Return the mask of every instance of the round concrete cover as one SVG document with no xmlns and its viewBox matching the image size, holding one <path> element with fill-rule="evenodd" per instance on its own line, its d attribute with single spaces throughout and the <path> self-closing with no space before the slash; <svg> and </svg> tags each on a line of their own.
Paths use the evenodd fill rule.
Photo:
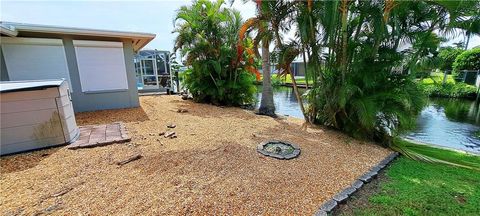
<svg viewBox="0 0 480 216">
<path fill-rule="evenodd" d="M 274 140 L 270 140 L 260 143 L 257 147 L 257 152 L 266 156 L 267 156 L 279 159 L 284 159 L 286 160 L 298 157 L 300 153 L 300 149 L 298 145 L 284 141 Z"/>
</svg>

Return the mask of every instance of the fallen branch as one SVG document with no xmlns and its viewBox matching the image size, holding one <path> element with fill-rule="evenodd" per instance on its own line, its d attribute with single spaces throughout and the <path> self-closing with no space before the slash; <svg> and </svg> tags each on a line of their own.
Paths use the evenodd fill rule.
<svg viewBox="0 0 480 216">
<path fill-rule="evenodd" d="M 168 137 L 172 138 L 176 138 L 177 137 L 176 132 L 172 131 L 168 131 L 170 132 L 166 132 L 164 135 L 165 138 L 170 138 Z"/>
<path fill-rule="evenodd" d="M 42 199 L 46 199 L 55 197 L 59 197 L 64 195 L 71 191 L 76 187 L 80 185 L 84 184 L 84 182 L 79 182 L 72 185 L 68 186 L 67 186 L 55 193 L 49 196 L 43 197 L 42 198 Z"/>
<path fill-rule="evenodd" d="M 135 155 L 125 160 L 117 162 L 116 164 L 120 166 L 122 166 L 133 161 L 143 158 L 142 157 L 140 154 L 136 154 L 138 155 Z"/>
<path fill-rule="evenodd" d="M 70 188 L 66 188 L 50 196 L 55 197 L 57 197 L 62 196 L 67 193 L 71 191 L 72 189 L 73 191 L 73 187 L 68 187 Z"/>
</svg>

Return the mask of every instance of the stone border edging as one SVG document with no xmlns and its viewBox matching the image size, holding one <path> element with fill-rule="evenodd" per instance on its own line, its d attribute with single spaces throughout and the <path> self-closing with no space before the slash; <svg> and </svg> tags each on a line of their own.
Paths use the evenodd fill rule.
<svg viewBox="0 0 480 216">
<path fill-rule="evenodd" d="M 345 188 L 340 192 L 336 194 L 329 200 L 323 203 L 314 215 L 317 216 L 322 216 L 327 215 L 333 211 L 338 205 L 338 204 L 346 202 L 350 196 L 351 196 L 357 191 L 365 184 L 369 182 L 379 174 L 377 173 L 383 169 L 397 157 L 399 156 L 399 152 L 394 152 L 390 154 L 376 165 L 362 175 L 357 178 L 349 187 Z"/>
</svg>

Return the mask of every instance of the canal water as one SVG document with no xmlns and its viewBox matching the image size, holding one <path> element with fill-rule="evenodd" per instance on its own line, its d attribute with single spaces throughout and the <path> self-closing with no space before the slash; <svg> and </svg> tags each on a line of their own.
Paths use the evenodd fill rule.
<svg viewBox="0 0 480 216">
<path fill-rule="evenodd" d="M 474 101 L 459 99 L 453 99 L 433 98 L 429 100 L 428 105 L 422 110 L 417 120 L 417 127 L 411 131 L 404 134 L 404 137 L 422 142 L 429 143 L 450 148 L 453 148 L 480 154 L 480 114 L 479 107 Z M 303 118 L 296 98 L 292 88 L 288 87 L 274 87 L 274 101 L 277 114 L 300 118 Z M 261 86 L 259 86 L 257 93 L 258 102 L 256 104 L 256 108 L 259 108 L 261 97 Z M 300 89 L 302 94 L 305 90 Z"/>
<path fill-rule="evenodd" d="M 480 117 L 479 106 L 473 101 L 461 99 L 430 98 L 427 106 L 422 111 L 417 120 L 417 127 L 412 131 L 404 135 L 405 137 L 422 142 L 434 144 L 446 147 L 458 149 L 480 154 Z"/>
<path fill-rule="evenodd" d="M 292 88 L 290 87 L 279 86 L 274 88 L 274 102 L 277 114 L 299 118 L 304 118 L 299 106 L 298 101 Z M 259 108 L 262 95 L 262 86 L 257 86 L 257 102 L 254 106 L 258 109 Z M 301 95 L 305 92 L 305 89 L 299 89 Z"/>
</svg>

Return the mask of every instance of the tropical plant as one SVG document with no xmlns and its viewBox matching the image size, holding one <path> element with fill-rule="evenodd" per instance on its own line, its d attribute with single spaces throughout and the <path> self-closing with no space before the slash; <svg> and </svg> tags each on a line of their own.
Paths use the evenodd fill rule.
<svg viewBox="0 0 480 216">
<path fill-rule="evenodd" d="M 278 0 L 272 0 L 270 1 L 255 1 L 257 6 L 257 16 L 247 20 L 240 30 L 240 42 L 241 44 L 244 36 L 250 32 L 255 31 L 253 51 L 252 52 L 258 54 L 258 46 L 261 42 L 262 58 L 263 84 L 262 99 L 258 114 L 273 116 L 275 116 L 275 108 L 273 102 L 273 94 L 271 81 L 270 66 L 271 61 L 269 48 L 271 43 L 274 42 L 276 53 L 284 48 L 282 33 L 289 30 L 288 23 L 289 17 L 294 11 L 294 2 Z M 296 84 L 295 79 L 288 69 L 282 66 L 282 62 L 277 61 L 277 67 L 283 75 L 289 74 L 292 76 L 292 80 L 297 98 L 300 102 L 301 100 Z M 303 103 L 300 103 L 301 108 L 303 111 Z M 244 49 L 240 45 L 238 49 Z"/>
<path fill-rule="evenodd" d="M 419 77 L 422 79 L 425 77 L 430 77 L 432 72 L 439 68 L 437 67 L 442 64 L 442 59 L 438 56 L 439 54 L 438 50 L 441 42 L 445 42 L 445 38 L 439 37 L 436 33 L 431 32 L 428 34 L 426 34 L 423 40 L 413 42 L 412 47 L 404 51 L 407 59 L 410 63 L 409 67 L 410 73 L 414 73 L 417 78 Z"/>
<path fill-rule="evenodd" d="M 340 0 L 336 1 L 308 1 L 256 1 L 260 8 L 267 8 L 279 16 L 273 19 L 266 13 L 247 22 L 249 27 L 258 25 L 256 38 L 267 38 L 275 40 L 278 57 L 279 68 L 288 73 L 291 60 L 300 55 L 308 60 L 307 68 L 312 74 L 311 88 L 307 95 L 308 107 L 304 113 L 309 121 L 337 128 L 357 137 L 364 137 L 388 142 L 397 131 L 409 127 L 425 103 L 425 96 L 414 80 L 416 73 L 430 71 L 442 61 L 437 57 L 439 44 L 445 41 L 445 37 L 455 34 L 461 20 L 471 19 L 480 3 L 473 1 L 397 1 L 393 0 L 363 1 Z M 283 41 L 277 32 L 283 28 L 288 29 L 292 23 L 296 25 L 296 40 L 288 42 Z M 288 10 L 278 10 L 280 5 L 288 5 Z M 239 32 L 248 32 L 248 27 Z"/>
<path fill-rule="evenodd" d="M 177 12 L 175 17 L 176 27 L 173 33 L 179 33 L 175 41 L 175 46 L 174 50 L 180 50 L 182 55 L 186 57 L 186 65 L 190 67 L 185 73 L 185 85 L 193 95 L 195 100 L 201 102 L 207 102 L 217 104 L 237 106 L 253 102 L 256 89 L 253 83 L 254 78 L 253 74 L 257 74 L 257 79 L 259 79 L 259 73 L 255 69 L 252 57 L 254 53 L 249 53 L 244 50 L 237 50 L 236 44 L 239 40 L 239 30 L 243 22 L 239 12 L 228 8 L 224 7 L 224 1 L 220 0 L 213 2 L 206 0 L 194 0 L 191 6 L 183 6 Z M 251 40 L 245 39 L 240 45 L 251 48 L 253 45 Z M 246 62 L 242 59 L 248 59 Z"/>
<path fill-rule="evenodd" d="M 456 18 L 452 23 L 452 27 L 461 29 L 465 32 L 466 41 L 464 45 L 464 49 L 467 50 L 468 48 L 469 43 L 472 36 L 479 36 L 480 34 L 480 13 L 477 12 L 480 11 L 480 4 L 472 4 L 471 7 L 463 7 L 464 11 L 463 16 L 456 16 L 457 20 Z"/>
<path fill-rule="evenodd" d="M 176 87 L 178 93 L 180 90 L 180 77 L 179 75 L 180 69 L 182 66 L 177 61 L 176 53 L 174 52 L 170 54 L 168 59 L 168 63 L 173 74 Z M 172 85 L 173 87 L 173 82 Z"/>
<path fill-rule="evenodd" d="M 308 118 L 317 123 L 327 125 L 344 131 L 354 136 L 389 141 L 396 131 L 412 126 L 416 115 L 425 103 L 425 96 L 414 80 L 416 72 L 430 70 L 438 63 L 437 52 L 440 42 L 444 41 L 443 35 L 451 35 L 454 30 L 450 22 L 472 12 L 468 8 L 479 3 L 466 1 L 396 1 L 392 0 L 374 1 L 352 1 L 348 0 L 332 1 L 307 1 L 295 1 L 294 18 L 297 38 L 296 43 L 292 43 L 291 50 L 297 49 L 297 53 L 306 53 L 309 61 L 307 66 L 313 74 L 312 87 L 308 94 Z"/>
<path fill-rule="evenodd" d="M 315 77 L 308 95 L 310 119 L 318 123 L 334 127 L 356 135 L 361 135 L 373 136 L 375 129 L 378 115 L 384 108 L 376 104 L 379 99 L 384 97 L 371 95 L 378 90 L 389 89 L 382 93 L 386 95 L 391 88 L 387 82 L 389 74 L 382 71 L 382 67 L 386 67 L 399 57 L 390 52 L 383 61 L 375 62 L 372 58 L 380 48 L 380 42 L 371 35 L 375 32 L 379 37 L 383 37 L 382 28 L 373 26 L 367 30 L 360 27 L 364 24 L 381 24 L 373 23 L 379 17 L 381 5 L 375 7 L 374 3 L 368 2 L 333 1 L 319 2 L 308 1 L 299 5 L 298 15 L 296 19 L 299 40 L 307 50 L 310 68 L 314 68 Z M 355 46 L 366 50 L 348 48 Z M 360 41 L 361 36 L 368 40 Z M 389 50 L 380 49 L 381 53 Z M 392 75 L 392 80 L 398 80 Z"/>
<path fill-rule="evenodd" d="M 426 162 L 431 163 L 443 164 L 475 170 L 480 171 L 479 157 L 475 155 L 471 154 L 433 147 L 422 143 L 418 143 L 412 140 L 401 139 L 399 138 L 395 138 L 391 147 L 395 150 L 412 159 Z"/>
</svg>

